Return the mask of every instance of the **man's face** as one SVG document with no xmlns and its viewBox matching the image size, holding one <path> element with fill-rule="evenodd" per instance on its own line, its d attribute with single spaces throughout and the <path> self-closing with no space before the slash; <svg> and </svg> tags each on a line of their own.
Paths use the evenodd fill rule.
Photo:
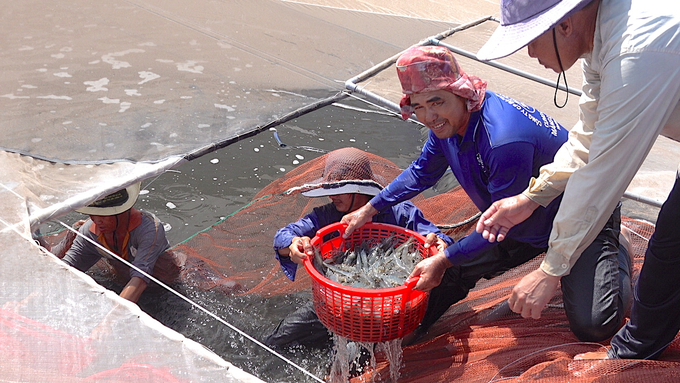
<svg viewBox="0 0 680 383">
<path fill-rule="evenodd" d="M 553 39 L 553 28 L 544 33 L 527 45 L 529 56 L 537 59 L 541 65 L 558 73 L 562 72 L 561 71 L 555 46 Z M 559 25 L 556 31 L 555 39 L 557 44 L 557 48 L 559 52 L 559 58 L 565 71 L 571 67 L 576 62 L 580 56 L 577 48 L 578 46 L 577 41 L 574 41 L 573 34 L 568 38 L 562 35 L 559 31 Z"/>
<path fill-rule="evenodd" d="M 335 206 L 338 211 L 344 213 L 350 213 L 356 210 L 364 205 L 368 200 L 364 195 L 360 194 L 347 193 L 345 194 L 333 195 L 329 197 Z"/>
<path fill-rule="evenodd" d="M 437 91 L 424 92 L 411 95 L 410 100 L 417 118 L 421 122 L 427 126 L 438 138 L 443 139 L 452 137 L 456 134 L 463 136 L 466 130 L 470 114 L 467 110 L 466 104 L 464 99 L 446 90 L 435 90 Z"/>
<path fill-rule="evenodd" d="M 549 69 L 551 69 L 557 73 L 561 72 L 554 45 L 552 34 L 553 34 L 553 30 L 551 29 L 540 36 L 527 45 L 529 56 L 538 60 L 540 64 Z"/>
<path fill-rule="evenodd" d="M 116 230 L 118 222 L 115 216 L 104 216 L 90 215 L 90 217 L 100 231 L 105 234 L 112 233 Z"/>
</svg>

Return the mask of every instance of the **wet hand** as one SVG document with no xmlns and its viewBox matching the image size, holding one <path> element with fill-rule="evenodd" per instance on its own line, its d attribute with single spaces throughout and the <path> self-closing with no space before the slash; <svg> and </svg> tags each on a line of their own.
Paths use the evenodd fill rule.
<svg viewBox="0 0 680 383">
<path fill-rule="evenodd" d="M 433 245 L 435 245 L 438 252 L 443 252 L 447 247 L 448 246 L 445 241 L 440 238 L 436 233 L 429 233 L 426 237 L 426 239 L 424 243 L 424 247 L 427 249 L 431 247 Z"/>
<path fill-rule="evenodd" d="M 314 254 L 314 250 L 309 237 L 306 236 L 302 237 L 294 237 L 290 246 L 289 247 L 290 252 L 289 255 L 292 261 L 298 264 L 302 264 L 304 259 L 308 259 L 308 256 L 312 257 Z"/>
<path fill-rule="evenodd" d="M 409 278 L 416 277 L 420 277 L 415 287 L 416 290 L 425 291 L 429 291 L 440 284 L 446 269 L 452 265 L 442 251 L 436 254 L 436 255 L 426 258 L 417 264 L 414 269 Z"/>
<path fill-rule="evenodd" d="M 511 228 L 527 219 L 540 205 L 522 194 L 505 198 L 495 202 L 482 214 L 477 223 L 475 230 L 490 242 L 500 241 L 504 240 L 508 232 Z"/>
<path fill-rule="evenodd" d="M 358 228 L 362 226 L 366 223 L 371 221 L 373 216 L 379 212 L 369 203 L 353 212 L 345 215 L 340 221 L 348 225 L 343 235 L 343 238 L 348 238 L 356 228 Z"/>
<path fill-rule="evenodd" d="M 546 274 L 543 270 L 538 269 L 524 276 L 514 288 L 508 302 L 509 306 L 512 311 L 519 314 L 524 318 L 530 318 L 539 319 L 543 309 L 554 295 L 558 286 L 561 277 L 554 276 Z"/>
</svg>

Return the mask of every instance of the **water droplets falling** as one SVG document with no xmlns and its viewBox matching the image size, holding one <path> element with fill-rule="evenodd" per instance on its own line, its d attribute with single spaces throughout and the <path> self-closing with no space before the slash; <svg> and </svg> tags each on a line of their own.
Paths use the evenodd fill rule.
<svg viewBox="0 0 680 383">
<path fill-rule="evenodd" d="M 402 338 L 398 338 L 390 341 L 377 343 L 361 342 L 355 342 L 351 341 L 346 338 L 333 334 L 333 350 L 334 356 L 328 383 L 346 383 L 352 378 L 364 374 L 363 379 L 369 378 L 368 382 L 374 382 L 377 375 L 375 372 L 376 366 L 376 353 L 382 354 L 388 363 L 389 369 L 390 379 L 380 379 L 384 381 L 396 382 L 400 375 L 399 371 L 401 367 L 403 358 L 402 343 Z M 373 370 L 373 373 L 365 374 Z"/>
</svg>

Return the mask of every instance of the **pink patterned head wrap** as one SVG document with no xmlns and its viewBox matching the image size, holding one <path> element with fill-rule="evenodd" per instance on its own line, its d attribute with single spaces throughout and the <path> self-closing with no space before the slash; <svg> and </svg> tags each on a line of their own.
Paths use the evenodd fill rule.
<svg viewBox="0 0 680 383">
<path fill-rule="evenodd" d="M 414 46 L 405 51 L 398 59 L 396 63 L 397 71 L 401 84 L 403 93 L 400 103 L 402 118 L 407 120 L 414 112 L 410 100 L 410 94 L 433 91 L 442 89 L 448 91 L 465 99 L 468 111 L 473 112 L 480 109 L 484 99 L 487 83 L 476 76 L 469 76 L 461 69 L 451 51 L 444 47 L 438 46 Z"/>
</svg>

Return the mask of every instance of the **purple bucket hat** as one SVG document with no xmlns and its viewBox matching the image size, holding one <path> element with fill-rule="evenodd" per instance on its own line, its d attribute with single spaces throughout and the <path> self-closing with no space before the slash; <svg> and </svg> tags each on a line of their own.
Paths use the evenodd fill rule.
<svg viewBox="0 0 680 383">
<path fill-rule="evenodd" d="M 500 4 L 501 10 L 501 24 L 494 32 L 490 38 L 477 54 L 478 59 L 486 61 L 507 56 L 517 51 L 527 45 L 570 15 L 581 9 L 594 0 L 501 0 Z"/>
</svg>

